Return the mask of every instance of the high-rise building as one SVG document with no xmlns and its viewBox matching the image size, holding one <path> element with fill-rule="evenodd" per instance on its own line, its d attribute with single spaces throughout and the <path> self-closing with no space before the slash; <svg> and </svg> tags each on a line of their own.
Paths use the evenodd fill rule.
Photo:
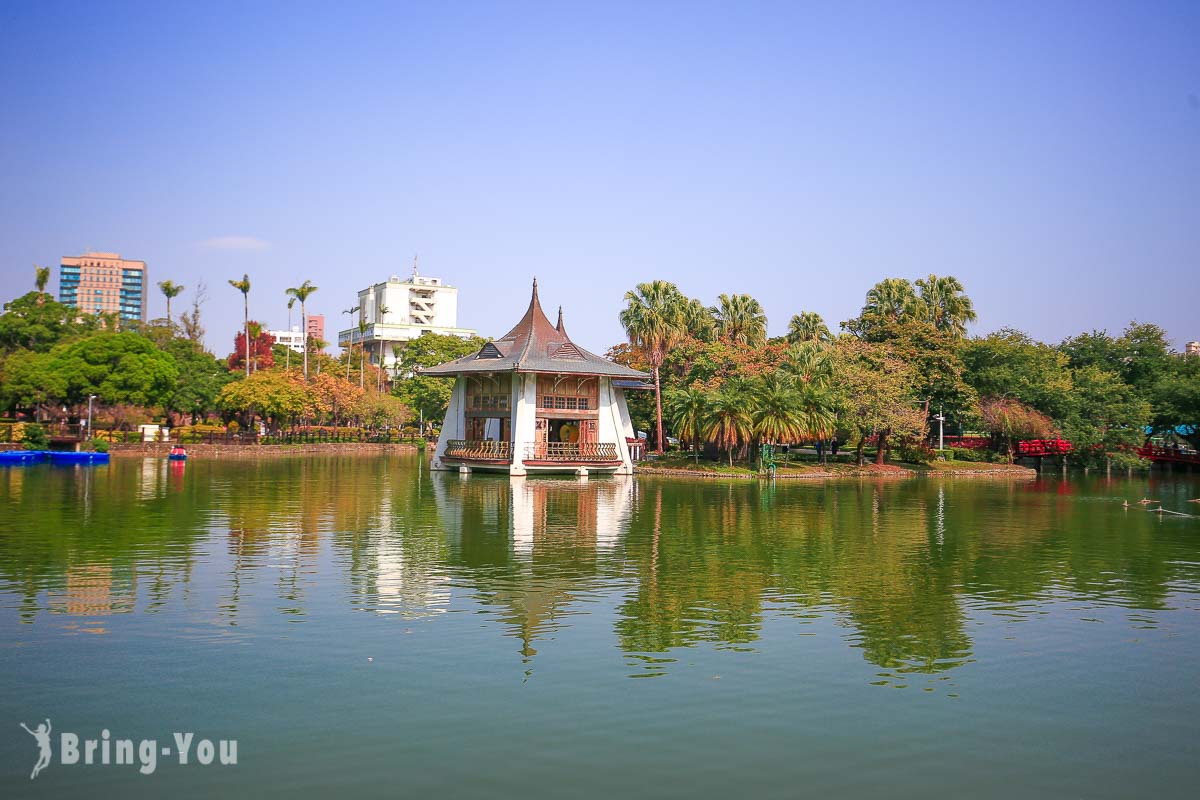
<svg viewBox="0 0 1200 800">
<path fill-rule="evenodd" d="M 338 332 L 338 344 L 343 347 L 364 343 L 368 357 L 372 363 L 391 367 L 395 363 L 394 346 L 414 339 L 425 333 L 449 334 L 469 339 L 476 331 L 457 327 L 457 288 L 445 284 L 438 278 L 419 276 L 415 262 L 412 275 L 406 280 L 394 275 L 385 281 L 358 292 L 358 321 L 366 326 L 365 334 L 356 327 Z"/>
<path fill-rule="evenodd" d="M 59 302 L 89 314 L 117 313 L 121 319 L 146 321 L 147 268 L 145 262 L 123 259 L 117 253 L 89 252 L 77 257 L 63 257 L 60 267 Z"/>
<path fill-rule="evenodd" d="M 1200 341 L 1191 341 L 1186 343 L 1185 348 L 1185 354 L 1190 356 L 1191 355 L 1200 356 Z"/>
<path fill-rule="evenodd" d="M 321 341 L 325 341 L 325 319 L 323 314 L 309 314 L 307 317 L 307 334 L 309 338 Z"/>
</svg>

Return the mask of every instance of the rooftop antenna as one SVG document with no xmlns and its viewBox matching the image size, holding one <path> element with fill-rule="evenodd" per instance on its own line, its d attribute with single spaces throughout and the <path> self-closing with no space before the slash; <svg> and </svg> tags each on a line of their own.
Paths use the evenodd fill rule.
<svg viewBox="0 0 1200 800">
<path fill-rule="evenodd" d="M 412 276 L 415 280 L 418 276 L 418 258 L 417 254 L 414 254 Z"/>
</svg>

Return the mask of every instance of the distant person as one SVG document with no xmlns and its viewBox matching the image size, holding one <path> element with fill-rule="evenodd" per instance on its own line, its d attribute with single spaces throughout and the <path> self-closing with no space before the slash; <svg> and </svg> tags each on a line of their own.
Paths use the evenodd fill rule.
<svg viewBox="0 0 1200 800">
<path fill-rule="evenodd" d="M 832 457 L 836 459 L 838 453 L 839 443 L 838 439 L 835 435 L 831 441 L 831 453 Z"/>
</svg>

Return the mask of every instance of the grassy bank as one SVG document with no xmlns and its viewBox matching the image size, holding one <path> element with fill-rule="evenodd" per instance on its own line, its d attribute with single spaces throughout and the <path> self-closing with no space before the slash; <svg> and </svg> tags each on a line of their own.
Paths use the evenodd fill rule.
<svg viewBox="0 0 1200 800">
<path fill-rule="evenodd" d="M 948 476 L 957 475 L 1028 476 L 1037 474 L 1033 469 L 1014 465 L 984 462 L 961 462 L 947 461 L 922 464 L 895 462 L 882 465 L 867 463 L 861 466 L 852 461 L 831 461 L 825 464 L 801 460 L 778 466 L 777 479 L 823 479 L 853 477 L 913 477 L 919 475 Z M 744 464 L 735 464 L 731 467 L 728 463 L 701 459 L 698 463 L 689 457 L 678 455 L 668 455 L 640 462 L 636 467 L 637 474 L 714 478 L 757 478 L 759 473 Z"/>
</svg>

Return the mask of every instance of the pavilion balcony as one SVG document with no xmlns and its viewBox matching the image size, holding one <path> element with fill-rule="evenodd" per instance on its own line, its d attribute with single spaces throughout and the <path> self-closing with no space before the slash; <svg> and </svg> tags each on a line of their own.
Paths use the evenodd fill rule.
<svg viewBox="0 0 1200 800">
<path fill-rule="evenodd" d="M 526 445 L 524 462 L 577 463 L 581 464 L 596 463 L 612 463 L 621 461 L 616 443 L 606 442 L 573 443 L 550 442 Z"/>
<path fill-rule="evenodd" d="M 450 459 L 510 463 L 512 456 L 512 443 L 508 441 L 488 440 L 450 440 L 447 444 L 444 457 Z"/>
</svg>

